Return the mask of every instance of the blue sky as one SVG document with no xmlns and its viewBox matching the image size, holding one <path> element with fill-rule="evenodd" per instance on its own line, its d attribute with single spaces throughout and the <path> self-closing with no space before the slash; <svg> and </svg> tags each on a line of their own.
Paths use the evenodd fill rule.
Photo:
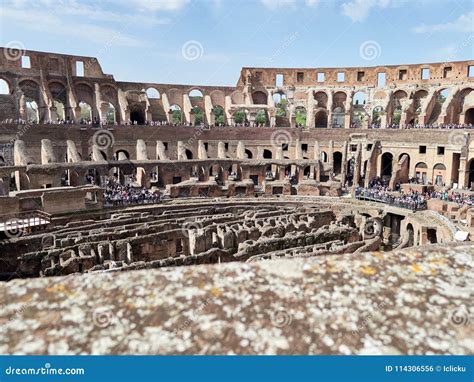
<svg viewBox="0 0 474 382">
<path fill-rule="evenodd" d="M 273 67 L 337 67 L 430 62 L 474 59 L 474 2 L 470 0 L 210 0 L 104 0 L 89 1 L 69 0 L 1 0 L 0 21 L 0 42 L 2 46 L 23 46 L 27 49 L 98 57 L 105 73 L 113 74 L 116 80 L 212 85 L 236 85 L 241 67 L 246 66 Z"/>
</svg>

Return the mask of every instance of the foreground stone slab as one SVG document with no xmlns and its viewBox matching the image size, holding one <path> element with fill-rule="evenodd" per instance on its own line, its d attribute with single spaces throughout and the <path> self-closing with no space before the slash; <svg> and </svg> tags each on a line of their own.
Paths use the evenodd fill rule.
<svg viewBox="0 0 474 382">
<path fill-rule="evenodd" d="M 473 270 L 474 247 L 468 245 L 419 247 L 388 253 L 373 252 L 355 255 L 336 255 L 317 258 L 191 266 L 161 269 L 21 280 L 0 284 L 0 353 L 17 354 L 313 354 L 472 354 L 474 350 L 474 331 L 472 309 L 474 277 Z"/>
</svg>

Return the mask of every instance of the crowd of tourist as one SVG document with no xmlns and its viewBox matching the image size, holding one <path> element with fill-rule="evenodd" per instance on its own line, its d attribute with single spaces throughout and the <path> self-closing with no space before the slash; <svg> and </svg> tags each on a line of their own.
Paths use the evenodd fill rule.
<svg viewBox="0 0 474 382">
<path fill-rule="evenodd" d="M 143 204 L 159 203 L 161 199 L 160 193 L 157 191 L 152 192 L 144 188 L 134 187 L 130 185 L 124 186 L 119 183 L 116 180 L 108 179 L 103 190 L 104 206 L 123 206 Z"/>
<path fill-rule="evenodd" d="M 395 185 L 395 190 L 390 189 L 387 184 L 377 177 L 370 181 L 367 188 L 357 187 L 355 191 L 356 198 L 374 200 L 413 210 L 426 209 L 428 199 L 437 199 L 449 202 L 457 203 L 459 207 L 466 206 L 470 206 L 474 205 L 474 196 L 469 194 L 445 190 L 441 191 L 432 191 L 422 192 L 411 190 L 407 192 L 400 189 L 400 184 Z"/>
<path fill-rule="evenodd" d="M 420 193 L 414 191 L 406 193 L 404 192 L 393 193 L 388 187 L 381 185 L 374 185 L 368 188 L 356 187 L 355 194 L 356 198 L 361 199 L 373 200 L 408 209 L 415 211 L 416 210 L 426 209 L 427 205 L 425 197 Z"/>
<path fill-rule="evenodd" d="M 194 124 L 187 122 L 150 121 L 147 120 L 140 124 L 135 120 L 131 120 L 121 123 L 102 120 L 98 118 L 88 119 L 83 118 L 78 121 L 68 118 L 64 119 L 50 120 L 44 122 L 44 124 L 55 125 L 89 125 L 97 127 L 106 126 L 165 126 L 198 127 L 208 129 L 214 127 L 254 127 L 261 128 L 266 127 L 266 124 L 245 121 L 241 123 L 234 122 L 230 124 L 226 123 L 208 124 L 203 122 Z M 410 124 L 406 125 L 392 124 L 387 125 L 385 129 L 473 129 L 474 125 L 470 123 L 468 124 L 431 124 L 427 125 L 417 124 Z M 15 119 L 11 118 L 0 121 L 1 124 L 38 124 L 38 120 L 33 120 Z M 369 124 L 368 129 L 381 129 L 380 124 Z M 304 124 L 299 123 L 294 126 L 299 129 L 307 128 Z M 351 123 L 350 128 L 361 128 L 360 124 L 356 123 Z M 336 124 L 330 124 L 329 128 L 343 128 L 343 126 Z M 269 127 L 276 128 L 275 123 Z"/>
</svg>

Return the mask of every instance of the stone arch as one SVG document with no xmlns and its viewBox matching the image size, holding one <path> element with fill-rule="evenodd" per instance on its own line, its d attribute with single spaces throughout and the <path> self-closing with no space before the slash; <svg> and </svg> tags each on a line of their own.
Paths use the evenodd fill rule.
<svg viewBox="0 0 474 382">
<path fill-rule="evenodd" d="M 383 179 L 384 180 L 389 181 L 392 175 L 393 167 L 393 154 L 389 152 L 386 152 L 382 154 L 381 159 L 381 167 L 380 174 Z"/>
<path fill-rule="evenodd" d="M 271 150 L 265 149 L 263 151 L 263 158 L 266 159 L 272 159 L 273 155 Z"/>
<path fill-rule="evenodd" d="M 121 150 L 117 150 L 114 156 L 116 160 L 122 161 L 131 159 L 130 158 L 130 155 L 128 151 L 123 149 L 119 149 Z"/>
<path fill-rule="evenodd" d="M 170 105 L 171 119 L 171 123 L 178 124 L 183 122 L 183 114 L 182 110 L 180 106 L 176 104 L 172 104 L 174 105 Z"/>
<path fill-rule="evenodd" d="M 331 123 L 333 128 L 342 128 L 344 127 L 345 117 L 345 113 L 343 108 L 339 106 L 334 109 L 333 110 Z"/>
<path fill-rule="evenodd" d="M 186 158 L 189 160 L 192 160 L 193 158 L 193 154 L 191 150 L 187 149 L 185 151 Z"/>
<path fill-rule="evenodd" d="M 410 246 L 410 247 L 414 245 L 414 229 L 412 224 L 410 223 L 408 223 L 406 227 L 406 231 L 408 236 L 408 246 Z"/>
<path fill-rule="evenodd" d="M 201 124 L 201 123 L 205 122 L 205 118 L 204 111 L 198 106 L 194 106 L 192 109 L 192 110 L 194 114 L 194 123 L 196 126 Z"/>
<path fill-rule="evenodd" d="M 435 244 L 438 242 L 437 235 L 437 230 L 434 228 L 428 228 L 427 231 L 427 239 L 430 244 Z"/>
<path fill-rule="evenodd" d="M 181 90 L 176 88 L 170 88 L 166 93 L 168 97 L 169 103 L 171 105 L 175 104 L 176 105 L 178 105 L 182 110 L 183 106 L 182 104 L 183 100 L 183 95 Z"/>
<path fill-rule="evenodd" d="M 102 106 L 104 112 L 104 116 L 107 123 L 112 124 L 113 124 L 118 121 L 117 120 L 117 111 L 113 104 L 109 102 L 103 102 L 101 106 Z"/>
<path fill-rule="evenodd" d="M 276 110 L 276 124 L 277 126 L 281 126 L 288 125 L 288 121 L 287 104 L 288 106 L 287 99 L 286 95 L 282 90 L 275 92 L 272 97 L 275 104 Z"/>
<path fill-rule="evenodd" d="M 433 176 L 432 183 L 435 185 L 439 186 L 443 186 L 446 181 L 446 167 L 443 163 L 438 163 L 433 166 Z"/>
<path fill-rule="evenodd" d="M 320 108 L 327 108 L 328 98 L 328 94 L 324 91 L 318 91 L 312 94 L 314 99 L 317 103 L 317 107 Z"/>
<path fill-rule="evenodd" d="M 423 89 L 420 89 L 415 92 L 413 96 L 413 104 L 415 113 L 418 115 L 421 113 L 421 108 L 423 101 L 428 95 L 428 91 Z"/>
<path fill-rule="evenodd" d="M 230 94 L 232 104 L 236 104 L 241 105 L 245 103 L 244 100 L 244 96 L 243 92 L 237 90 Z"/>
<path fill-rule="evenodd" d="M 225 95 L 224 91 L 220 90 L 212 90 L 210 94 L 211 101 L 213 105 L 225 105 Z"/>
<path fill-rule="evenodd" d="M 468 177 L 467 175 L 468 181 L 468 188 L 472 188 L 472 186 L 474 182 L 474 158 L 472 158 L 468 163 Z"/>
<path fill-rule="evenodd" d="M 402 90 L 399 89 L 394 92 L 392 96 L 392 105 L 391 122 L 392 124 L 399 125 L 401 120 L 402 114 L 402 107 L 401 100 L 408 98 L 408 95 L 406 91 Z"/>
<path fill-rule="evenodd" d="M 366 104 L 367 100 L 367 96 L 365 92 L 358 90 L 360 91 L 355 92 L 352 98 L 352 104 L 357 107 L 362 107 Z"/>
<path fill-rule="evenodd" d="M 426 163 L 424 162 L 418 162 L 415 166 L 415 178 L 420 182 L 423 184 L 426 184 L 427 182 L 427 171 L 428 167 Z"/>
<path fill-rule="evenodd" d="M 321 155 L 321 160 L 323 163 L 327 163 L 328 161 L 328 155 L 325 151 L 321 151 L 320 157 Z"/>
<path fill-rule="evenodd" d="M 341 174 L 342 168 L 342 158 L 343 156 L 341 152 L 337 151 L 336 150 L 333 154 L 333 171 L 335 175 L 337 175 Z"/>
<path fill-rule="evenodd" d="M 9 95 L 10 93 L 10 89 L 11 89 L 10 85 L 8 81 L 0 77 L 0 95 Z"/>
<path fill-rule="evenodd" d="M 307 125 L 307 111 L 305 107 L 303 106 L 297 106 L 295 109 L 295 114 L 296 122 L 297 126 L 301 126 L 303 127 Z"/>
<path fill-rule="evenodd" d="M 214 121 L 215 125 L 224 125 L 226 122 L 225 113 L 224 109 L 221 105 L 217 104 L 213 107 Z"/>
<path fill-rule="evenodd" d="M 339 108 L 342 112 L 345 112 L 345 103 L 347 99 L 347 94 L 342 91 L 338 91 L 333 94 L 332 112 Z"/>
<path fill-rule="evenodd" d="M 130 106 L 130 119 L 132 123 L 135 123 L 139 125 L 143 125 L 144 124 L 146 119 L 145 114 L 145 108 L 143 104 L 141 103 L 135 103 Z"/>
<path fill-rule="evenodd" d="M 435 102 L 428 119 L 427 118 L 428 124 L 432 124 L 436 123 L 441 113 L 443 105 L 445 101 L 450 94 L 451 93 L 451 89 L 447 88 L 443 88 L 438 90 L 434 96 L 435 98 Z"/>
<path fill-rule="evenodd" d="M 328 126 L 328 116 L 327 111 L 323 109 L 324 110 L 318 110 L 315 114 L 315 127 L 318 128 L 327 128 Z"/>
<path fill-rule="evenodd" d="M 371 117 L 371 121 L 372 125 L 377 126 L 379 127 L 381 123 L 381 116 L 384 112 L 384 110 L 382 106 L 377 106 L 373 108 Z"/>
<path fill-rule="evenodd" d="M 92 108 L 90 104 L 84 101 L 80 101 L 78 104 L 78 106 L 80 110 L 80 118 L 83 120 L 87 121 L 91 121 L 92 119 Z"/>
<path fill-rule="evenodd" d="M 469 124 L 474 125 L 474 108 L 470 108 L 466 110 L 465 115 L 465 124 Z"/>
<path fill-rule="evenodd" d="M 160 93 L 157 89 L 153 87 L 150 87 L 146 89 L 146 93 L 148 98 L 151 99 L 160 99 L 161 97 Z"/>
<path fill-rule="evenodd" d="M 361 127 L 367 114 L 365 108 L 367 100 L 367 96 L 365 92 L 361 91 L 357 91 L 353 96 L 352 100 L 352 104 L 351 123 L 356 127 Z"/>
<path fill-rule="evenodd" d="M 188 92 L 188 96 L 191 98 L 203 98 L 204 96 L 202 91 L 198 88 L 193 88 Z"/>
<path fill-rule="evenodd" d="M 245 149 L 245 154 L 247 158 L 247 159 L 251 159 L 253 158 L 253 154 L 252 153 L 249 149 Z"/>
<path fill-rule="evenodd" d="M 262 91 L 259 90 L 254 92 L 253 91 L 252 96 L 253 104 L 257 104 L 266 105 L 267 103 L 267 95 Z"/>
<path fill-rule="evenodd" d="M 93 97 L 94 91 L 93 89 L 89 84 L 85 83 L 80 82 L 82 83 L 75 84 L 75 91 L 78 103 L 80 102 L 84 102 L 90 105 L 93 105 L 94 101 L 94 95 Z"/>
</svg>

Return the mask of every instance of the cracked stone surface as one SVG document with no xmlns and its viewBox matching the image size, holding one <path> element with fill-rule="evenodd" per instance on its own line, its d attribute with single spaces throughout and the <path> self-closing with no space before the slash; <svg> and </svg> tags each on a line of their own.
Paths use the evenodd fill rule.
<svg viewBox="0 0 474 382">
<path fill-rule="evenodd" d="M 420 247 L 386 253 L 377 252 L 358 254 L 322 256 L 316 258 L 190 266 L 149 270 L 18 280 L 0 284 L 0 354 L 15 354 L 472 354 L 474 350 L 473 267 L 474 245 Z"/>
</svg>

